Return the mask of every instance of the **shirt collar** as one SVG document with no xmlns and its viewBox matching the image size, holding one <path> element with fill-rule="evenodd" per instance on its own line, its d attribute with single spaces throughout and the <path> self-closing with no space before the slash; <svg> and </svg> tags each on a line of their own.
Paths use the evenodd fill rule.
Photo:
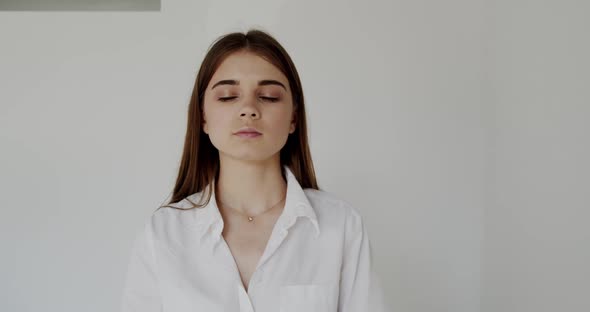
<svg viewBox="0 0 590 312">
<path fill-rule="evenodd" d="M 285 165 L 284 170 L 286 174 L 287 186 L 287 190 L 284 209 L 280 216 L 276 222 L 275 228 L 281 231 L 285 231 L 293 225 L 298 217 L 305 217 L 311 222 L 315 229 L 316 238 L 320 235 L 320 229 L 316 213 L 314 209 L 297 179 L 289 167 Z M 215 196 L 215 188 L 213 188 L 211 197 L 208 203 L 204 207 L 191 209 L 192 214 L 189 222 L 196 231 L 200 240 L 207 234 L 212 234 L 216 237 L 220 236 L 223 229 L 224 223 L 218 208 Z M 192 203 L 197 203 L 201 194 L 207 194 L 211 184 L 202 191 L 188 196 L 183 200 L 175 204 L 170 205 L 180 208 L 188 208 L 192 206 Z"/>
</svg>

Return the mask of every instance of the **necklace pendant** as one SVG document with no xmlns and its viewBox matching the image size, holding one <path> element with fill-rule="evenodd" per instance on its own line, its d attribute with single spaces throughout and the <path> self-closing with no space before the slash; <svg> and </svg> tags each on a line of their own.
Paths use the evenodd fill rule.
<svg viewBox="0 0 590 312">
<path fill-rule="evenodd" d="M 248 217 L 248 221 L 253 221 L 253 218 L 252 217 Z"/>
</svg>

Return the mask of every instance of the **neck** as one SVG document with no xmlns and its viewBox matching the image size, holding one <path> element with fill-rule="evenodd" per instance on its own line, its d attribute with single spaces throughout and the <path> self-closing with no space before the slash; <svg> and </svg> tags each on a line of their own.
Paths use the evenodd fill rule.
<svg viewBox="0 0 590 312">
<path fill-rule="evenodd" d="M 220 167 L 219 176 L 216 182 L 216 201 L 223 203 L 223 209 L 233 209 L 245 215 L 257 215 L 264 212 L 282 200 L 285 196 L 287 185 L 281 174 L 282 169 L 279 161 L 267 162 L 247 162 L 228 159 L 220 158 Z"/>
</svg>

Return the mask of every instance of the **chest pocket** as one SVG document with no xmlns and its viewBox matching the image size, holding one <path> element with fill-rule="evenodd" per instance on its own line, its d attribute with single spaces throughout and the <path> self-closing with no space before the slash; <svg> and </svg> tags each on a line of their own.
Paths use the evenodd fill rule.
<svg viewBox="0 0 590 312">
<path fill-rule="evenodd" d="M 285 285 L 280 287 L 280 312 L 337 312 L 338 290 L 335 284 L 331 283 L 326 284 L 312 284 L 290 285 Z"/>
</svg>

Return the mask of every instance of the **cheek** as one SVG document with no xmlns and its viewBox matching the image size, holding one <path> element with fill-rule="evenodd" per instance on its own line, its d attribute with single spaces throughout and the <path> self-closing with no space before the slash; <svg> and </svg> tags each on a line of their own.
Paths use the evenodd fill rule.
<svg viewBox="0 0 590 312">
<path fill-rule="evenodd" d="M 285 116 L 280 118 L 274 119 L 272 125 L 269 129 L 272 129 L 271 136 L 272 134 L 273 139 L 279 140 L 283 140 L 284 138 L 285 137 L 289 135 L 290 121 L 289 117 Z"/>
<path fill-rule="evenodd" d="M 277 126 L 286 131 L 288 131 L 291 123 L 292 121 L 292 114 L 289 110 L 289 112 L 285 112 L 284 114 L 281 114 L 280 118 L 277 118 Z"/>
<path fill-rule="evenodd" d="M 214 115 L 208 120 L 209 124 L 209 131 L 212 132 L 217 135 L 222 135 L 226 132 L 230 132 L 232 130 L 231 127 L 231 121 L 227 120 L 222 114 L 217 114 L 219 115 Z"/>
<path fill-rule="evenodd" d="M 222 111 L 221 109 L 212 107 L 210 106 L 205 106 L 204 115 L 205 120 L 208 126 L 209 131 L 214 131 L 214 130 L 224 126 L 227 113 Z"/>
</svg>

